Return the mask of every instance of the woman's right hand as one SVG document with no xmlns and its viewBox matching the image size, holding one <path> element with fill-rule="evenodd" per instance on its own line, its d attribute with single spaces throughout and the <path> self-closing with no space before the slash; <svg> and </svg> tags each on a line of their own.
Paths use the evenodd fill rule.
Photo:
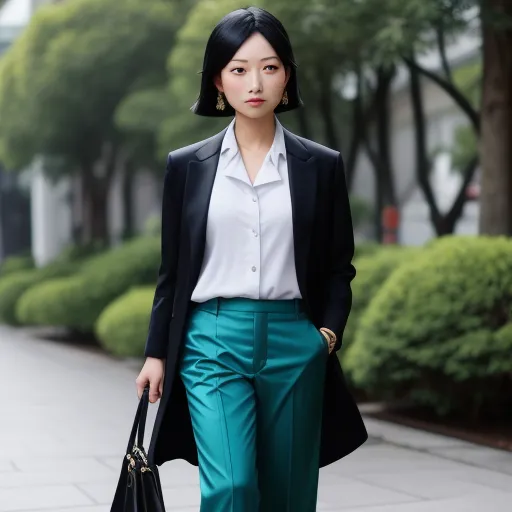
<svg viewBox="0 0 512 512">
<path fill-rule="evenodd" d="M 149 383 L 150 388 L 149 397 L 149 401 L 155 404 L 162 395 L 165 364 L 165 360 L 151 357 L 147 357 L 145 362 L 136 380 L 137 392 L 139 401 L 145 388 Z"/>
</svg>

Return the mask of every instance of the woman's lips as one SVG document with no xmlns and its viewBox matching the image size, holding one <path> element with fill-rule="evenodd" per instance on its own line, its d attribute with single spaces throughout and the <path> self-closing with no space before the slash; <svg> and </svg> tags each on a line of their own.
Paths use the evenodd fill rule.
<svg viewBox="0 0 512 512">
<path fill-rule="evenodd" d="M 254 99 L 252 100 L 248 100 L 247 103 L 252 106 L 258 106 L 263 104 L 265 100 L 259 99 Z"/>
</svg>

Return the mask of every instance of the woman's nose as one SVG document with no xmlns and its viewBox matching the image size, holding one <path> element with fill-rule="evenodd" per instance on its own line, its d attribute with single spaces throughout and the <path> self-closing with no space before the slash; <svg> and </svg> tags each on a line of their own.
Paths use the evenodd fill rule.
<svg viewBox="0 0 512 512">
<path fill-rule="evenodd" d="M 253 94 L 261 91 L 262 85 L 261 79 L 260 75 L 258 71 L 254 71 L 249 74 L 249 92 Z"/>
</svg>

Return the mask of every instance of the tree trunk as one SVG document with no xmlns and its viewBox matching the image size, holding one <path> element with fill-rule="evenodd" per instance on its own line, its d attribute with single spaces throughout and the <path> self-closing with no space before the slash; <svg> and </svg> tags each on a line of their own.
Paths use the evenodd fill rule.
<svg viewBox="0 0 512 512">
<path fill-rule="evenodd" d="M 509 0 L 488 0 L 482 8 L 483 46 L 483 89 L 481 115 L 481 136 L 480 153 L 482 164 L 482 172 L 480 202 L 480 216 L 479 229 L 481 234 L 498 235 L 512 235 L 512 51 L 512 27 L 499 27 L 486 17 L 491 9 L 497 15 L 510 18 L 512 14 L 512 5 Z"/>
<path fill-rule="evenodd" d="M 352 129 L 351 140 L 345 164 L 346 180 L 348 190 L 351 191 L 353 185 L 359 150 L 364 134 L 364 128 L 363 123 L 366 123 L 366 119 L 364 119 L 363 106 L 363 92 L 361 71 L 358 68 L 357 79 L 357 91 L 356 96 L 352 102 Z"/>
<path fill-rule="evenodd" d="M 320 112 L 324 123 L 325 137 L 327 146 L 333 149 L 339 149 L 339 142 L 333 114 L 332 93 L 332 75 L 324 69 L 320 68 L 318 73 L 320 90 L 319 97 Z"/>
<path fill-rule="evenodd" d="M 394 69 L 381 67 L 376 70 L 377 76 L 377 84 L 374 96 L 374 103 L 376 111 L 376 121 L 375 128 L 376 132 L 377 150 L 373 149 L 366 128 L 366 122 L 362 126 L 364 143 L 369 157 L 374 167 L 376 183 L 375 194 L 375 225 L 376 239 L 381 242 L 384 236 L 383 221 L 382 215 L 385 209 L 389 207 L 397 208 L 394 178 L 391 159 L 390 142 L 390 128 L 391 118 L 389 110 L 389 100 L 391 85 L 394 75 Z"/>
<path fill-rule="evenodd" d="M 473 177 L 478 161 L 477 156 L 470 162 L 464 172 L 464 178 L 456 198 L 450 210 L 444 215 L 440 212 L 430 181 L 431 164 L 427 151 L 427 122 L 425 118 L 419 71 L 412 58 L 409 62 L 411 102 L 412 106 L 415 131 L 416 151 L 416 173 L 418 182 L 429 208 L 431 222 L 438 236 L 443 236 L 454 232 L 456 224 L 463 212 L 463 208 L 467 199 L 466 190 Z"/>
<path fill-rule="evenodd" d="M 382 202 L 384 206 L 396 206 L 397 203 L 392 169 L 391 152 L 390 148 L 391 118 L 389 107 L 391 85 L 394 75 L 394 69 L 389 69 L 380 68 L 377 70 L 379 83 L 382 85 L 379 87 L 380 95 L 377 99 L 377 136 L 379 157 L 381 162 L 382 168 L 380 173 Z"/>
<path fill-rule="evenodd" d="M 112 143 L 104 143 L 102 158 L 94 165 L 84 163 L 82 166 L 82 188 L 83 210 L 83 243 L 92 243 L 99 242 L 107 247 L 109 243 L 108 214 L 108 197 L 116 162 L 116 149 Z"/>
<path fill-rule="evenodd" d="M 128 160 L 125 165 L 123 177 L 123 191 L 122 195 L 123 201 L 123 221 L 124 226 L 123 233 L 123 239 L 130 239 L 134 234 L 134 222 L 133 199 L 134 171 L 132 163 Z"/>
<path fill-rule="evenodd" d="M 99 242 L 103 245 L 108 245 L 109 238 L 107 206 L 109 188 L 109 183 L 94 177 L 91 171 L 83 171 L 82 176 L 82 181 L 83 221 L 82 242 L 86 244 L 90 243 Z"/>
</svg>

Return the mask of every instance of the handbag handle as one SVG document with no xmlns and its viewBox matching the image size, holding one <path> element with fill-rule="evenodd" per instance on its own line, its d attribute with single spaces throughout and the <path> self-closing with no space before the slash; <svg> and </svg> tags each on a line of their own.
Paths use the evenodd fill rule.
<svg viewBox="0 0 512 512">
<path fill-rule="evenodd" d="M 127 449 L 127 453 L 130 453 L 135 443 L 135 438 L 137 434 L 137 446 L 141 449 L 143 445 L 145 428 L 149 401 L 149 386 L 146 386 L 143 391 L 142 395 L 139 402 L 134 421 L 131 432 Z"/>
</svg>

